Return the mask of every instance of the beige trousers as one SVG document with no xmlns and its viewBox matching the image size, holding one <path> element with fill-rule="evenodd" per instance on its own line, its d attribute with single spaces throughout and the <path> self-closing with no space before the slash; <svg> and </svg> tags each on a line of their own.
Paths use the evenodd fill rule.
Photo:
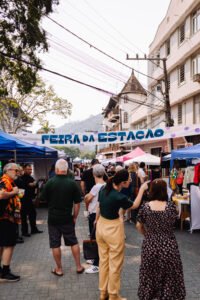
<svg viewBox="0 0 200 300">
<path fill-rule="evenodd" d="M 120 276 L 122 268 L 124 257 L 124 249 L 125 245 L 124 236 L 124 225 L 121 219 L 110 220 L 106 219 L 100 216 L 100 217 L 97 223 L 96 235 L 96 239 L 98 244 L 99 255 L 100 259 L 99 268 L 99 288 L 102 294 L 109 293 L 111 299 L 120 299 L 118 298 L 120 287 Z"/>
</svg>

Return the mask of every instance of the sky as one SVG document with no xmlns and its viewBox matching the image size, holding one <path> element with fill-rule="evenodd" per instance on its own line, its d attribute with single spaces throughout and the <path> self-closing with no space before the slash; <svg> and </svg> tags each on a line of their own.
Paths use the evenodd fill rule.
<svg viewBox="0 0 200 300">
<path fill-rule="evenodd" d="M 60 4 L 55 7 L 55 11 L 49 16 L 54 20 L 64 27 L 96 47 L 125 64 L 135 69 L 147 74 L 147 66 L 146 62 L 131 61 L 126 59 L 126 54 L 133 58 L 138 52 L 139 56 L 144 56 L 144 53 L 148 54 L 148 48 L 154 37 L 158 26 L 166 14 L 170 0 L 122 0 L 60 0 Z M 45 68 L 58 72 L 64 75 L 113 93 L 119 93 L 131 74 L 131 70 L 98 52 L 94 48 L 87 45 L 68 32 L 57 25 L 46 17 L 41 24 L 47 32 L 49 52 L 39 54 Z M 62 119 L 56 116 L 48 116 L 50 124 L 58 127 L 68 122 L 86 119 L 90 116 L 102 113 L 102 109 L 106 107 L 110 97 L 109 95 L 46 72 L 40 72 L 40 75 L 47 85 L 52 85 L 57 95 L 67 100 L 72 103 L 72 115 L 66 119 Z M 135 72 L 136 76 L 143 85 L 147 88 L 147 77 Z M 38 124 L 34 124 L 33 131 L 39 128 Z"/>
</svg>

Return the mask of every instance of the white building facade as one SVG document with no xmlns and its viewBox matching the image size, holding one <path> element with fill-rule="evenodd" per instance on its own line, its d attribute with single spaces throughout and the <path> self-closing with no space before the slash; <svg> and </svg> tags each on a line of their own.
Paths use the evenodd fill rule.
<svg viewBox="0 0 200 300">
<path fill-rule="evenodd" d="M 153 41 L 150 46 L 149 57 L 154 57 L 167 58 L 168 84 L 172 118 L 174 121 L 174 126 L 180 126 L 196 124 L 200 124 L 200 0 L 172 0 L 165 17 L 159 26 Z M 148 84 L 148 90 L 152 93 L 148 98 L 148 103 L 154 106 L 159 105 L 164 105 L 162 102 L 164 90 L 164 77 L 162 61 L 154 61 L 148 63 L 148 75 L 155 79 L 149 79 Z M 159 126 L 165 126 L 165 114 L 162 110 L 152 109 L 148 108 L 148 122 L 152 128 Z M 176 142 L 175 149 L 187 143 L 200 143 L 200 136 L 186 137 Z M 167 144 L 164 145 L 162 150 L 167 151 Z"/>
</svg>

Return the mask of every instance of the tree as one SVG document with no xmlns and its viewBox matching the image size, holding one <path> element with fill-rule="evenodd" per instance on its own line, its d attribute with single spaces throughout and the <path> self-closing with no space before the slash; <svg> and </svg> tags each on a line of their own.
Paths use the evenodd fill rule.
<svg viewBox="0 0 200 300">
<path fill-rule="evenodd" d="M 36 51 L 48 51 L 48 46 L 46 38 L 46 33 L 42 28 L 40 24 L 42 18 L 52 12 L 54 4 L 58 4 L 59 0 L 1 0 L 0 3 L 0 95 L 7 95 L 7 87 L 4 81 L 4 75 L 5 71 L 8 77 L 17 81 L 18 89 L 21 93 L 28 93 L 37 82 L 36 74 L 41 65 L 40 59 L 36 55 Z M 21 61 L 25 60 L 33 65 L 31 66 Z M 15 58 L 14 61 L 11 57 Z"/>
<path fill-rule="evenodd" d="M 38 135 L 40 132 L 40 134 L 47 133 L 52 132 L 50 133 L 55 133 L 55 126 L 49 124 L 49 121 L 45 121 L 42 125 L 42 127 L 37 131 Z"/>
<path fill-rule="evenodd" d="M 71 147 L 62 146 L 58 147 L 53 147 L 59 150 L 64 150 L 64 152 L 65 152 L 67 156 L 71 157 L 73 159 L 80 156 L 80 152 L 81 153 L 79 148 L 75 147 Z"/>
<path fill-rule="evenodd" d="M 44 124 L 49 113 L 59 115 L 64 118 L 71 114 L 71 110 L 72 106 L 68 101 L 57 96 L 54 91 L 52 87 L 46 87 L 43 81 L 38 77 L 35 88 L 34 86 L 29 94 L 21 94 L 17 89 L 15 82 L 7 80 L 8 97 L 0 98 L 0 125 L 3 130 L 10 132 L 15 133 L 21 128 L 25 127 L 29 125 L 34 121 L 38 121 L 42 124 Z"/>
<path fill-rule="evenodd" d="M 96 155 L 94 151 L 82 151 L 80 157 L 84 159 L 84 158 L 88 159 L 92 159 L 96 157 Z"/>
</svg>

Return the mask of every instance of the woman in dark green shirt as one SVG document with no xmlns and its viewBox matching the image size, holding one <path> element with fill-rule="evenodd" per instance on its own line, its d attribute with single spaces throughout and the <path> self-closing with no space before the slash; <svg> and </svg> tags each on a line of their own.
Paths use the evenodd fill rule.
<svg viewBox="0 0 200 300">
<path fill-rule="evenodd" d="M 141 187 L 137 197 L 134 202 L 130 201 L 124 194 L 120 193 L 122 188 L 127 188 L 130 183 L 130 179 L 128 171 L 123 169 L 115 174 L 115 176 L 109 179 L 105 187 L 99 192 L 99 207 L 97 213 L 97 226 L 96 237 L 98 245 L 100 261 L 99 270 L 99 279 L 100 299 L 103 300 L 108 299 L 108 295 L 110 300 L 123 300 L 126 298 L 121 298 L 119 294 L 120 286 L 120 276 L 124 258 L 124 249 L 125 245 L 124 236 L 124 224 L 122 220 L 119 216 L 119 209 L 136 209 L 140 205 L 144 191 L 148 188 L 147 183 L 144 183 Z"/>
</svg>

